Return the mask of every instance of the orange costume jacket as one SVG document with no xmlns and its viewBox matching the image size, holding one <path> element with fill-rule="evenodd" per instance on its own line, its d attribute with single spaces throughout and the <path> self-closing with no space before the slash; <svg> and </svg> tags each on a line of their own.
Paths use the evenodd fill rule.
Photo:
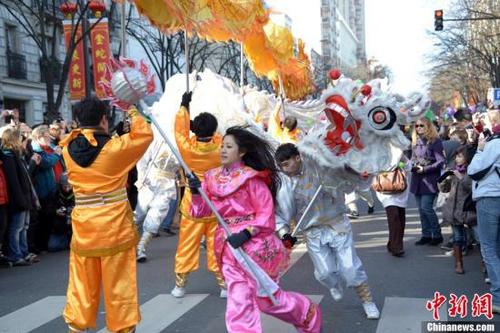
<svg viewBox="0 0 500 333">
<path fill-rule="evenodd" d="M 210 142 L 203 142 L 197 141 L 195 136 L 190 137 L 190 116 L 187 109 L 182 106 L 176 115 L 175 126 L 175 138 L 180 153 L 185 162 L 201 181 L 203 181 L 204 173 L 209 170 L 220 166 L 220 149 L 222 138 L 220 134 L 215 134 Z M 181 203 L 180 210 L 181 214 L 186 218 L 192 221 L 199 222 L 216 222 L 215 216 L 200 218 L 196 218 L 190 215 L 191 199 L 191 192 L 187 186 Z"/>
<path fill-rule="evenodd" d="M 138 240 L 137 232 L 133 222 L 133 214 L 127 198 L 126 187 L 128 173 L 142 156 L 153 139 L 153 133 L 149 124 L 133 110 L 130 132 L 124 135 L 112 138 L 93 129 L 75 129 L 60 144 L 63 148 L 63 155 L 68 171 L 68 178 L 75 194 L 76 205 L 72 213 L 72 221 L 73 235 L 70 249 L 80 256 L 91 257 L 110 256 L 135 246 Z M 88 149 L 67 149 L 79 135 L 83 135 L 86 140 L 79 137 L 79 146 L 86 145 Z M 89 152 L 93 152 L 95 158 L 89 165 Z M 97 146 L 103 146 L 99 153 Z M 85 151 L 87 156 L 82 156 Z M 96 149 L 98 155 L 95 157 Z"/>
</svg>

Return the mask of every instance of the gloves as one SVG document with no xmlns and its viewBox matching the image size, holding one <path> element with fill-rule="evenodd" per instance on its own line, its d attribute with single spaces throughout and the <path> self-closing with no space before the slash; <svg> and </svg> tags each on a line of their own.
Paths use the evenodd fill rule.
<svg viewBox="0 0 500 333">
<path fill-rule="evenodd" d="M 183 94 L 182 99 L 181 106 L 183 106 L 188 109 L 189 109 L 189 105 L 191 101 L 192 97 L 192 90 L 191 92 Z"/>
<path fill-rule="evenodd" d="M 188 183 L 188 185 L 190 189 L 192 194 L 199 194 L 199 192 L 198 188 L 202 187 L 201 186 L 201 183 L 197 176 L 193 173 L 187 177 Z"/>
<path fill-rule="evenodd" d="M 227 239 L 231 246 L 236 249 L 240 247 L 252 237 L 251 233 L 246 229 L 243 230 L 237 233 L 234 233 L 230 236 Z"/>
<path fill-rule="evenodd" d="M 297 242 L 297 238 L 292 236 L 290 235 L 292 234 L 286 233 L 288 234 L 284 234 L 282 238 L 282 241 L 284 245 L 287 249 L 291 249 L 295 244 Z"/>
</svg>

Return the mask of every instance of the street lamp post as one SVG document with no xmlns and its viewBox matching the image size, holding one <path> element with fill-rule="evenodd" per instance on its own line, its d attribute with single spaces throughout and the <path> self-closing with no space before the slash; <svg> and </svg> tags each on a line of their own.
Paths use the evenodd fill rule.
<svg viewBox="0 0 500 333">
<path fill-rule="evenodd" d="M 91 90 L 90 86 L 91 84 L 90 62 L 90 58 L 88 46 L 88 38 L 87 34 L 84 34 L 81 42 L 83 43 L 83 55 L 85 71 L 85 79 L 86 83 L 85 88 L 85 97 L 88 98 L 91 96 Z M 82 31 L 84 32 L 88 30 L 89 24 L 88 26 L 87 11 L 81 13 L 82 17 Z M 79 5 L 81 11 L 85 7 L 84 0 L 79 0 Z"/>
<path fill-rule="evenodd" d="M 127 45 L 126 30 L 126 3 L 124 0 L 121 6 L 121 41 L 122 45 L 121 50 L 121 56 L 126 58 L 127 54 L 126 49 Z"/>
</svg>

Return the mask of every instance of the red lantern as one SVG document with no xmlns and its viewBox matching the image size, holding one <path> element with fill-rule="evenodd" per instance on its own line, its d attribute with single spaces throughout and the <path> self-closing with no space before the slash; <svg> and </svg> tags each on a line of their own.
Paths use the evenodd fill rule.
<svg viewBox="0 0 500 333">
<path fill-rule="evenodd" d="M 77 4 L 72 2 L 66 2 L 60 5 L 60 11 L 64 14 L 67 19 L 70 19 L 77 10 Z"/>
<path fill-rule="evenodd" d="M 372 87 L 370 85 L 366 84 L 362 86 L 360 92 L 361 90 L 361 92 L 364 96 L 368 96 L 370 95 L 372 91 Z"/>
<path fill-rule="evenodd" d="M 103 2 L 99 0 L 91 0 L 88 5 L 89 9 L 93 12 L 95 17 L 98 18 L 100 18 L 105 10 L 106 8 Z"/>
</svg>

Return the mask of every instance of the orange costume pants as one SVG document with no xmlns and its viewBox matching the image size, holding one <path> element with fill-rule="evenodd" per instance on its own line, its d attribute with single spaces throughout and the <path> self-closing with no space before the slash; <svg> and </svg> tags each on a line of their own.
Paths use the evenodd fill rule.
<svg viewBox="0 0 500 333">
<path fill-rule="evenodd" d="M 69 280 L 67 295 L 67 303 L 63 315 L 67 324 L 79 330 L 90 328 L 95 329 L 100 299 L 101 285 L 103 290 L 105 306 L 106 324 L 109 331 L 116 332 L 136 326 L 140 319 L 140 315 L 137 294 L 136 259 L 136 247 L 131 248 L 111 256 L 95 257 L 82 257 L 70 251 Z"/>
<path fill-rule="evenodd" d="M 199 267 L 199 262 L 201 242 L 202 237 L 205 236 L 206 247 L 207 249 L 207 269 L 212 272 L 219 272 L 214 249 L 214 241 L 215 231 L 217 227 L 217 222 L 204 223 L 202 222 L 194 222 L 181 215 L 179 237 L 175 260 L 175 273 L 190 273 L 197 270 Z"/>
</svg>

